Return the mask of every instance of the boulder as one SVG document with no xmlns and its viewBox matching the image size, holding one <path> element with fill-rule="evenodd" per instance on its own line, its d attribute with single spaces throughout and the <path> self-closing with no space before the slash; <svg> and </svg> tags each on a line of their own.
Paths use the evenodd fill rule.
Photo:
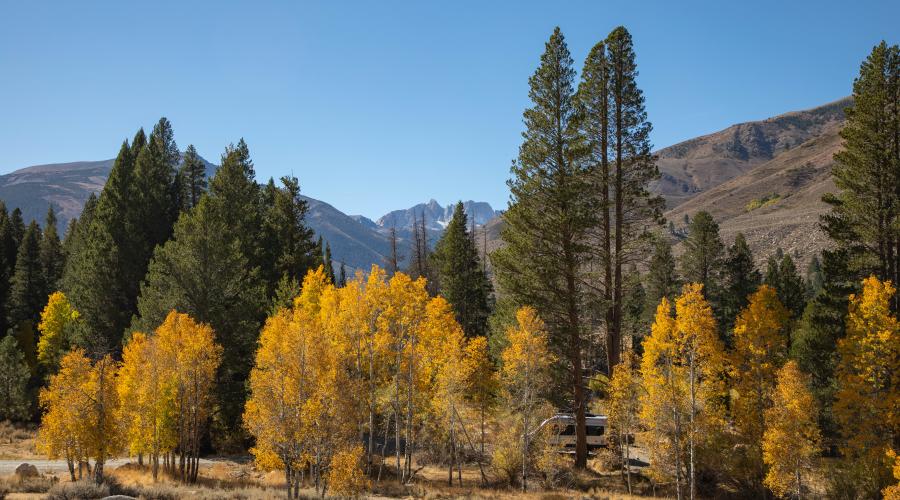
<svg viewBox="0 0 900 500">
<path fill-rule="evenodd" d="M 18 466 L 15 470 L 15 474 L 16 478 L 20 481 L 30 478 L 39 477 L 40 475 L 36 466 L 27 463 L 23 463 Z"/>
</svg>

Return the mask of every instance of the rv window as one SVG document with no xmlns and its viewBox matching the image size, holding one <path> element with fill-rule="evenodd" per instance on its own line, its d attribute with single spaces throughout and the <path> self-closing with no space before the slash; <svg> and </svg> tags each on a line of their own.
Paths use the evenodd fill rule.
<svg viewBox="0 0 900 500">
<path fill-rule="evenodd" d="M 571 435 L 575 435 L 575 426 L 573 425 L 566 425 L 565 429 L 559 434 L 567 436 Z"/>
<path fill-rule="evenodd" d="M 604 435 L 605 428 L 602 426 L 588 426 L 586 430 L 587 435 L 595 436 L 599 436 Z"/>
</svg>

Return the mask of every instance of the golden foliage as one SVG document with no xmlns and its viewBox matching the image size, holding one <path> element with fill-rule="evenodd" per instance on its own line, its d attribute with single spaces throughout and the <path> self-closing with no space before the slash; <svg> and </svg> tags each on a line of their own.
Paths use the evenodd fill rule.
<svg viewBox="0 0 900 500">
<path fill-rule="evenodd" d="M 94 478 L 99 481 L 103 476 L 103 464 L 109 457 L 117 454 L 120 450 L 121 432 L 118 420 L 119 399 L 116 390 L 117 364 L 108 355 L 92 364 L 81 349 L 75 349 L 62 357 L 59 372 L 51 377 L 48 387 L 41 389 L 39 400 L 44 413 L 38 437 L 38 449 L 51 457 L 63 457 L 70 463 L 91 458 L 95 460 Z"/>
<path fill-rule="evenodd" d="M 80 315 L 69 302 L 62 292 L 56 291 L 49 296 L 47 305 L 43 309 L 38 327 L 40 334 L 37 350 L 37 359 L 43 365 L 54 368 L 59 365 L 60 359 L 69 348 L 72 340 L 69 338 L 71 325 L 79 319 Z"/>
<path fill-rule="evenodd" d="M 887 453 L 887 457 L 893 464 L 893 470 L 892 470 L 894 479 L 898 481 L 898 484 L 892 485 L 885 488 L 882 492 L 884 496 L 884 500 L 900 500 L 900 459 L 892 448 Z"/>
<path fill-rule="evenodd" d="M 861 294 L 850 295 L 846 337 L 839 341 L 838 350 L 840 358 L 836 373 L 838 384 L 834 413 L 845 439 L 844 452 L 850 459 L 866 463 L 876 482 L 884 484 L 889 476 L 889 464 L 885 459 L 884 451 L 892 445 L 892 437 L 900 433 L 900 366 L 900 331 L 896 317 L 891 313 L 890 306 L 895 290 L 890 282 L 882 282 L 873 276 L 864 280 Z"/>
<path fill-rule="evenodd" d="M 399 272 L 388 280 L 383 270 L 375 266 L 367 279 L 360 272 L 341 289 L 329 284 L 322 268 L 309 272 L 291 310 L 283 309 L 268 319 L 261 333 L 255 364 L 250 376 L 251 395 L 245 407 L 244 423 L 257 442 L 252 451 L 259 468 L 284 470 L 288 484 L 297 487 L 300 469 L 309 466 L 317 479 L 322 471 L 335 471 L 339 460 L 350 461 L 340 450 L 351 449 L 365 433 L 372 439 L 379 430 L 378 421 L 388 419 L 394 423 L 395 439 L 402 434 L 409 450 L 421 428 L 431 421 L 451 422 L 434 428 L 447 430 L 443 437 L 453 439 L 469 394 L 470 372 L 464 336 L 449 304 L 442 298 L 429 298 L 423 279 L 414 280 Z M 411 474 L 411 453 L 405 453 L 400 476 Z"/>
<path fill-rule="evenodd" d="M 153 476 L 157 478 L 160 454 L 176 452 L 189 458 L 189 465 L 195 463 L 199 455 L 199 445 L 202 429 L 209 417 L 216 374 L 222 357 L 222 347 L 215 342 L 215 335 L 210 325 L 198 323 L 189 316 L 172 310 L 151 337 L 136 331 L 123 349 L 123 360 L 117 384 L 118 394 L 122 404 L 119 410 L 119 417 L 122 423 L 126 444 L 130 453 L 149 455 L 152 466 Z M 182 480 L 194 481 L 197 474 L 191 470 L 181 470 Z"/>
<path fill-rule="evenodd" d="M 364 457 L 362 445 L 355 446 L 341 449 L 334 454 L 328 472 L 328 482 L 332 490 L 337 494 L 343 497 L 356 497 L 370 486 L 361 464 Z"/>
<path fill-rule="evenodd" d="M 777 374 L 787 355 L 787 335 L 784 329 L 789 317 L 789 312 L 778 300 L 775 289 L 765 284 L 750 296 L 748 305 L 738 316 L 734 329 L 734 349 L 731 355 L 732 393 L 732 413 L 743 449 L 747 451 L 746 463 L 742 468 L 752 483 L 760 487 L 764 472 L 761 444 L 765 427 L 765 411 L 772 406 Z"/>
<path fill-rule="evenodd" d="M 641 400 L 641 420 L 648 431 L 651 447 L 651 475 L 660 480 L 673 478 L 680 483 L 685 474 L 692 475 L 690 460 L 692 447 L 698 456 L 700 449 L 716 446 L 724 426 L 724 375 L 726 368 L 724 348 L 718 337 L 712 311 L 702 292 L 701 284 L 687 284 L 676 301 L 674 318 L 670 303 L 664 298 L 658 307 L 650 336 L 644 341 L 644 353 L 641 364 L 645 392 Z M 694 464 L 695 470 L 702 464 Z"/>
<path fill-rule="evenodd" d="M 808 388 L 808 377 L 800 371 L 795 361 L 789 361 L 777 372 L 777 385 L 773 394 L 771 406 L 765 410 L 765 431 L 762 441 L 763 460 L 768 469 L 763 483 L 776 495 L 783 496 L 793 493 L 799 498 L 802 490 L 802 473 L 811 466 L 813 457 L 819 452 L 819 443 L 820 437 L 816 419 L 816 402 Z"/>
</svg>

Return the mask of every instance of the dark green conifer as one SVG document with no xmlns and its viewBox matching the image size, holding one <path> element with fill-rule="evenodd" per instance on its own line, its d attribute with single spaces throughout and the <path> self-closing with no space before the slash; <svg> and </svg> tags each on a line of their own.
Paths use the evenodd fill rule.
<svg viewBox="0 0 900 500">
<path fill-rule="evenodd" d="M 822 268 L 821 262 L 818 255 L 814 255 L 808 264 L 805 279 L 807 286 L 807 298 L 810 299 L 814 298 L 823 289 L 824 283 L 824 274 Z"/>
<path fill-rule="evenodd" d="M 339 274 L 337 286 L 340 287 L 345 287 L 347 283 L 347 276 L 346 272 L 345 263 L 342 261 L 340 265 L 340 269 Z"/>
<path fill-rule="evenodd" d="M 730 341 L 732 328 L 738 315 L 748 304 L 748 297 L 756 291 L 762 279 L 761 273 L 755 267 L 752 253 L 742 233 L 738 233 L 732 246 L 728 248 L 723 264 L 722 283 L 722 308 L 721 315 L 718 319 L 722 325 L 726 341 Z"/>
<path fill-rule="evenodd" d="M 779 300 L 792 314 L 795 319 L 800 316 L 806 304 L 806 286 L 798 272 L 792 258 L 787 254 L 782 254 L 781 260 L 777 260 L 774 256 L 767 261 L 767 270 L 764 283 L 776 289 Z"/>
<path fill-rule="evenodd" d="M 808 302 L 796 329 L 791 334 L 791 357 L 797 361 L 800 368 L 811 377 L 811 389 L 818 402 L 820 427 L 826 437 L 835 438 L 839 433 L 832 414 L 833 396 L 836 388 L 835 369 L 838 361 L 837 344 L 845 335 L 846 321 L 848 310 L 848 296 L 858 291 L 859 282 L 855 279 L 855 273 L 849 269 L 847 249 L 824 250 L 822 254 L 823 287 L 814 299 Z"/>
<path fill-rule="evenodd" d="M 10 280 L 14 270 L 15 260 L 14 252 L 11 250 L 14 244 L 10 220 L 4 203 L 0 199 L 0 338 L 6 335 L 9 325 L 7 321 L 10 288 Z"/>
<path fill-rule="evenodd" d="M 41 261 L 47 287 L 46 291 L 46 295 L 58 290 L 65 265 L 65 256 L 61 242 L 59 238 L 57 226 L 57 220 L 55 212 L 51 204 L 48 211 L 41 241 L 40 254 Z"/>
<path fill-rule="evenodd" d="M 40 244 L 41 240 L 41 230 L 36 222 L 32 221 L 25 232 L 21 241 L 18 252 L 14 271 L 10 281 L 10 293 L 8 315 L 8 324 L 14 328 L 23 323 L 28 322 L 32 325 L 36 325 L 40 314 L 47 300 L 46 292 L 47 288 L 41 260 Z"/>
<path fill-rule="evenodd" d="M 890 280 L 897 284 L 900 274 L 900 239 L 897 234 L 900 222 L 900 133 L 900 48 L 882 42 L 876 45 L 861 66 L 859 74 L 853 85 L 853 105 L 846 109 L 846 123 L 841 132 L 843 147 L 834 156 L 833 179 L 840 192 L 835 194 L 826 194 L 823 200 L 831 206 L 831 213 L 823 217 L 823 229 L 838 247 L 846 251 L 851 271 L 860 279 L 873 273 L 883 280 Z"/>
<path fill-rule="evenodd" d="M 106 354 L 119 352 L 124 329 L 133 313 L 119 305 L 124 294 L 119 266 L 119 250 L 107 228 L 93 213 L 83 213 L 76 232 L 67 238 L 71 252 L 67 260 L 62 282 L 64 291 L 72 304 L 81 313 L 82 321 L 79 329 L 75 334 L 75 342 L 96 359 Z"/>
<path fill-rule="evenodd" d="M 186 210 L 198 204 L 200 197 L 207 189 L 206 170 L 205 165 L 193 145 L 189 145 L 185 151 L 179 173 L 179 178 L 181 179 L 183 190 L 182 198 L 183 202 L 183 209 Z"/>
<path fill-rule="evenodd" d="M 29 368 L 15 338 L 11 336 L 0 336 L 0 419 L 7 420 L 24 420 L 30 413 L 30 403 L 27 391 L 27 385 L 31 375 Z"/>
<path fill-rule="evenodd" d="M 476 247 L 468 229 L 468 219 L 462 202 L 458 202 L 451 219 L 436 246 L 432 258 L 441 285 L 440 293 L 453 307 L 456 317 L 468 337 L 487 335 L 487 321 L 490 314 L 491 285 L 483 271 Z"/>
<path fill-rule="evenodd" d="M 654 317 L 657 308 L 663 297 L 674 303 L 674 298 L 680 293 L 681 282 L 676 269 L 676 260 L 672 252 L 671 243 L 665 237 L 658 237 L 653 244 L 653 249 L 648 266 L 645 291 L 647 299 L 644 316 L 648 321 Z"/>
<path fill-rule="evenodd" d="M 717 300 L 720 287 L 719 279 L 721 275 L 724 247 L 719 234 L 719 226 L 709 212 L 701 211 L 694 215 L 688 228 L 688 235 L 684 242 L 684 253 L 681 259 L 682 276 L 688 282 L 704 284 L 704 292 L 708 300 Z"/>
<path fill-rule="evenodd" d="M 264 267 L 264 277 L 272 283 L 286 275 L 300 283 L 309 270 L 315 267 L 321 259 L 323 248 L 316 248 L 313 231 L 306 225 L 305 217 L 308 211 L 308 201 L 301 196 L 298 179 L 294 177 L 282 177 L 280 189 L 271 179 L 265 190 L 264 197 L 267 212 L 266 216 L 268 236 L 270 243 L 268 250 L 273 253 L 265 258 L 272 264 Z"/>
<path fill-rule="evenodd" d="M 553 349 L 560 355 L 561 367 L 569 373 L 568 380 L 557 391 L 559 402 L 574 409 L 576 428 L 575 466 L 585 468 L 587 455 L 584 416 L 587 402 L 583 378 L 584 336 L 587 332 L 585 317 L 589 296 L 583 284 L 586 266 L 591 254 L 587 236 L 591 228 L 596 227 L 596 217 L 590 197 L 583 195 L 591 190 L 586 178 L 582 144 L 574 101 L 574 70 L 571 56 L 560 29 L 556 28 L 545 48 L 540 65 L 529 80 L 531 107 L 524 112 L 525 129 L 518 159 L 513 163 L 508 184 L 511 192 L 509 209 L 503 214 L 505 224 L 502 235 L 505 245 L 491 254 L 494 268 L 505 294 L 509 294 L 515 302 L 536 307 L 546 322 Z"/>
</svg>

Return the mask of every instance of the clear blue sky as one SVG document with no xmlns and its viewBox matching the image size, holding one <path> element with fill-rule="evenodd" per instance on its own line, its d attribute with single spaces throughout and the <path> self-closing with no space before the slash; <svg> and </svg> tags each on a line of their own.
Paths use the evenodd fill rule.
<svg viewBox="0 0 900 500">
<path fill-rule="evenodd" d="M 299 177 L 304 194 L 328 201 L 343 211 L 374 217 L 433 197 L 446 204 L 460 198 L 488 201 L 499 208 L 506 205 L 508 167 L 520 143 L 521 113 L 527 105 L 527 81 L 553 28 L 561 25 L 578 67 L 591 46 L 620 23 L 633 33 L 655 146 L 662 147 L 739 122 L 818 105 L 847 95 L 861 60 L 878 40 L 900 43 L 900 2 L 892 1 L 670 1 L 501 2 L 497 1 L 223 2 L 49 2 L 0 0 L 0 174 L 31 164 L 111 158 L 139 126 L 150 127 L 162 115 L 172 120 L 180 147 L 193 143 L 202 155 L 216 163 L 225 145 L 245 137 L 261 179 L 292 173 Z"/>
</svg>

